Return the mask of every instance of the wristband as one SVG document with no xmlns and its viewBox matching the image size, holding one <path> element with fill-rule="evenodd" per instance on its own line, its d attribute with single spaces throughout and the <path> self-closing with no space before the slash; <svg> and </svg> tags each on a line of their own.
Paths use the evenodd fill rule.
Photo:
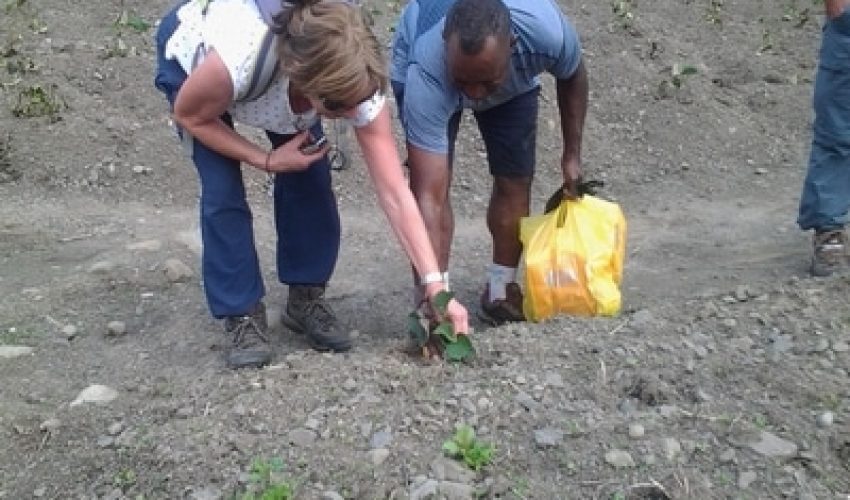
<svg viewBox="0 0 850 500">
<path fill-rule="evenodd" d="M 267 172 L 270 172 L 270 158 L 273 150 L 270 150 L 267 155 L 266 157 L 265 164 L 263 170 Z"/>
<path fill-rule="evenodd" d="M 420 282 L 421 285 L 426 285 L 436 283 L 444 283 L 444 278 L 442 273 L 438 272 L 431 272 L 421 277 Z"/>
</svg>

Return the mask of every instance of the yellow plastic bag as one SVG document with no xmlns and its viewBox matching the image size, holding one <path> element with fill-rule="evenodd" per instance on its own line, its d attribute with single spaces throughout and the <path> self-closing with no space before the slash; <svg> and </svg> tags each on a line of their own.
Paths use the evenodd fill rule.
<svg viewBox="0 0 850 500">
<path fill-rule="evenodd" d="M 542 215 L 522 218 L 520 225 L 520 236 L 523 246 L 522 280 L 524 291 L 523 311 L 529 321 L 539 321 L 561 313 L 590 316 L 595 315 L 613 316 L 619 313 L 621 306 L 620 284 L 622 279 L 626 234 L 626 221 L 618 204 L 586 195 L 579 199 L 563 201 L 557 209 Z"/>
</svg>

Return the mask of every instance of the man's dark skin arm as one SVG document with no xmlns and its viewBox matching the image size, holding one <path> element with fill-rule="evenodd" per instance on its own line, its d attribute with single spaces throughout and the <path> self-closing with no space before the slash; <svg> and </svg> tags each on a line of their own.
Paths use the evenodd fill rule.
<svg viewBox="0 0 850 500">
<path fill-rule="evenodd" d="M 581 175 L 581 148 L 583 128 L 587 110 L 589 87 L 586 69 L 582 60 L 570 79 L 557 79 L 557 97 L 561 124 L 563 144 L 562 168 L 564 179 L 564 196 L 571 198 L 578 197 L 578 182 Z"/>
</svg>

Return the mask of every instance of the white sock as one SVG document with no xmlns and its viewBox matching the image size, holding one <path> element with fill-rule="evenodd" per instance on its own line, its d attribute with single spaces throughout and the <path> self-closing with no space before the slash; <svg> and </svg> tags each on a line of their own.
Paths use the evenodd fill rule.
<svg viewBox="0 0 850 500">
<path fill-rule="evenodd" d="M 504 266 L 493 263 L 488 267 L 489 295 L 490 302 L 497 300 L 502 300 L 506 298 L 506 285 L 515 281 L 517 268 Z"/>
</svg>

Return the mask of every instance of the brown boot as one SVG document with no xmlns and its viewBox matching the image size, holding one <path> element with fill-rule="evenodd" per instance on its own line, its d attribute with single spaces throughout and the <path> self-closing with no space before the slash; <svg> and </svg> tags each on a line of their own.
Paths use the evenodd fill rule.
<svg viewBox="0 0 850 500">
<path fill-rule="evenodd" d="M 523 296 L 519 285 L 514 282 L 506 284 L 506 298 L 490 301 L 489 288 L 489 284 L 486 285 L 481 297 L 481 313 L 478 317 L 492 326 L 496 326 L 511 322 L 518 322 L 525 321 L 522 305 L 523 303 Z"/>
<path fill-rule="evenodd" d="M 312 347 L 319 351 L 327 351 L 342 352 L 350 350 L 352 346 L 352 342 L 348 333 L 340 328 L 338 321 L 331 308 L 324 297 L 325 290 L 324 286 L 303 286 L 295 285 L 289 287 L 289 295 L 287 305 L 282 317 L 282 323 L 295 332 L 306 334 L 308 340 Z"/>
</svg>

